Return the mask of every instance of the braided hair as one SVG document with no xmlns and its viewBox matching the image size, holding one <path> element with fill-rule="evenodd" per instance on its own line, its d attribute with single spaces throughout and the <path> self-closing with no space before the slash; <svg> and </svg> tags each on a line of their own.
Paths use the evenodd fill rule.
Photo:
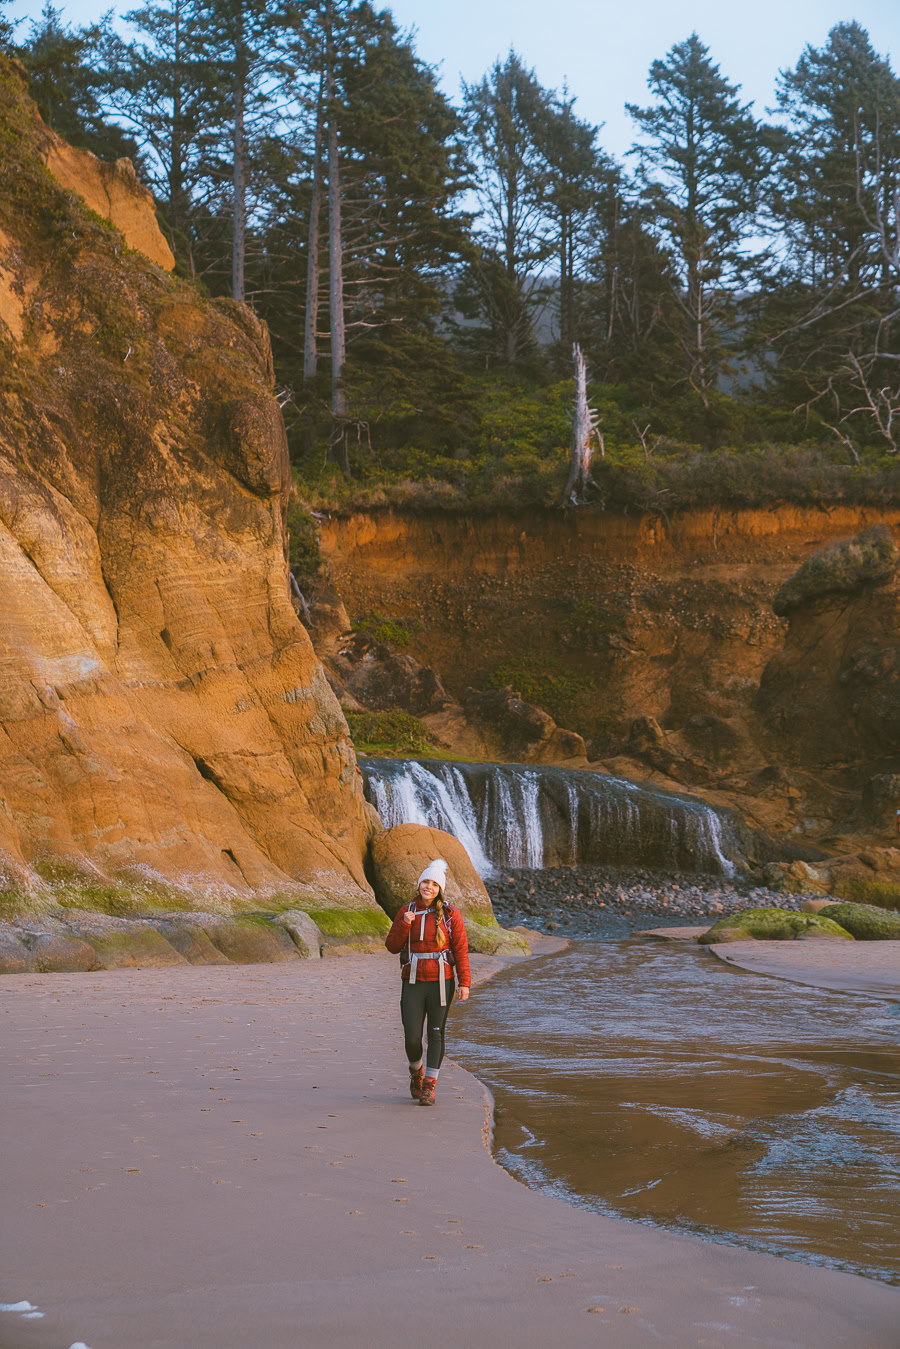
<svg viewBox="0 0 900 1349">
<path fill-rule="evenodd" d="M 437 897 L 434 903 L 436 917 L 435 932 L 435 939 L 437 947 L 440 950 L 449 944 L 445 930 L 442 926 L 444 903 L 443 890 L 439 888 Z"/>
</svg>

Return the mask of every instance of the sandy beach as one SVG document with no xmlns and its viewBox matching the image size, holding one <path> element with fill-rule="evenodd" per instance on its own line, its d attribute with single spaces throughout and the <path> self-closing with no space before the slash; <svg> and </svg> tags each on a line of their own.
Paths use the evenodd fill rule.
<svg viewBox="0 0 900 1349">
<path fill-rule="evenodd" d="M 505 1346 L 776 1346 L 780 1349 L 897 1349 L 900 1340 L 897 1290 L 853 1276 L 599 1217 L 523 1187 L 493 1161 L 486 1145 L 489 1114 L 480 1082 L 452 1062 L 444 1065 L 437 1108 L 426 1112 L 410 1101 L 399 1029 L 396 961 L 367 954 L 323 962 L 10 977 L 0 984 L 5 1215 L 0 1300 L 29 1303 L 42 1317 L 0 1311 L 1 1349 L 287 1349 L 366 1345 L 386 1349 L 433 1339 Z M 476 956 L 481 977 L 496 966 Z M 489 982 L 472 997 L 490 997 Z"/>
</svg>

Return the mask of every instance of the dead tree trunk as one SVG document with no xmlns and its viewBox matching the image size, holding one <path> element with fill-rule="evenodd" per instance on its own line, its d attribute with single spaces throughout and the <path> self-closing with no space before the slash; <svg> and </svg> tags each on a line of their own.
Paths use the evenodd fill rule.
<svg viewBox="0 0 900 1349">
<path fill-rule="evenodd" d="M 317 335 L 319 300 L 319 239 L 322 174 L 322 132 L 324 109 L 324 71 L 319 83 L 314 144 L 314 166 L 309 225 L 303 372 L 305 382 L 314 379 L 317 372 Z"/>
<path fill-rule="evenodd" d="M 582 501 L 591 482 L 592 438 L 597 435 L 602 454 L 603 440 L 598 431 L 596 417 L 588 403 L 586 368 L 583 352 L 576 342 L 573 347 L 575 394 L 574 402 L 572 440 L 569 472 L 561 504 L 565 506 L 576 505 Z"/>
</svg>

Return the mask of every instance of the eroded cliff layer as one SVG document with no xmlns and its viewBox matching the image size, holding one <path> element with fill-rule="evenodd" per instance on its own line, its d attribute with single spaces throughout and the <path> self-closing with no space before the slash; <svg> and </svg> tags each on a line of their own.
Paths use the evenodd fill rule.
<svg viewBox="0 0 900 1349">
<path fill-rule="evenodd" d="M 778 835 L 818 840 L 859 826 L 861 794 L 869 775 L 897 771 L 883 760 L 896 752 L 880 732 L 891 719 L 874 696 L 890 703 L 891 689 L 881 674 L 897 636 L 893 589 L 827 598 L 793 617 L 787 648 L 788 619 L 773 610 L 775 594 L 803 562 L 825 545 L 881 523 L 900 538 L 900 508 L 782 506 L 771 510 L 696 510 L 657 516 L 623 516 L 601 511 L 530 511 L 465 518 L 444 512 L 412 517 L 388 511 L 327 518 L 321 524 L 321 547 L 352 619 L 371 611 L 405 623 L 410 654 L 439 671 L 450 693 L 520 680 L 537 703 L 551 696 L 556 721 L 586 737 L 590 756 L 611 772 L 689 787 Z"/>
<path fill-rule="evenodd" d="M 71 153 L 64 189 L 45 168 L 49 144 L 14 68 L 0 65 L 0 378 L 0 883 L 7 891 L 39 888 L 41 877 L 122 878 L 178 889 L 187 901 L 227 904 L 282 893 L 332 904 L 375 905 L 361 867 L 370 823 L 346 723 L 289 600 L 285 558 L 285 512 L 289 468 L 266 331 L 245 307 L 224 301 L 208 302 L 149 260 L 123 248 L 122 234 L 84 208 Z"/>
</svg>

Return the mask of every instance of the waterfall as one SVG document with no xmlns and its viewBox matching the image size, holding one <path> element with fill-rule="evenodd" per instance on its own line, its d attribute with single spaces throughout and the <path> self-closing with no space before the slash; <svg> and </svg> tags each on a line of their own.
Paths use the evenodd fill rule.
<svg viewBox="0 0 900 1349">
<path fill-rule="evenodd" d="M 601 774 L 539 766 L 447 763 L 434 761 L 362 759 L 366 794 L 387 828 L 404 822 L 428 825 L 449 832 L 462 843 L 480 874 L 488 877 L 501 867 L 535 868 L 586 863 L 647 866 L 652 868 L 733 875 L 733 858 L 741 854 L 730 822 L 706 803 Z"/>
</svg>

